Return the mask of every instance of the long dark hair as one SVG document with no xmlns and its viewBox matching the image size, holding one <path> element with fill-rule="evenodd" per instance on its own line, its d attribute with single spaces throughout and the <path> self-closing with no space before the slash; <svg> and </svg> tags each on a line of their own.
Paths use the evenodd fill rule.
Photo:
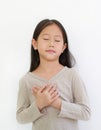
<svg viewBox="0 0 101 130">
<path fill-rule="evenodd" d="M 67 45 L 66 49 L 64 51 L 60 56 L 59 59 L 59 63 L 63 65 L 64 66 L 66 66 L 70 68 L 74 66 L 75 62 L 75 60 L 73 56 L 70 52 L 69 50 L 68 41 L 67 34 L 62 24 L 58 21 L 54 19 L 50 20 L 51 19 L 45 19 L 41 21 L 37 24 L 37 25 L 34 31 L 33 35 L 33 39 L 37 40 L 42 30 L 46 27 L 50 25 L 55 24 L 59 27 L 61 31 L 63 36 L 64 44 L 66 43 Z M 31 72 L 36 69 L 39 65 L 40 64 L 40 60 L 38 51 L 34 49 L 32 45 L 31 46 L 31 60 L 30 69 L 29 71 Z"/>
</svg>

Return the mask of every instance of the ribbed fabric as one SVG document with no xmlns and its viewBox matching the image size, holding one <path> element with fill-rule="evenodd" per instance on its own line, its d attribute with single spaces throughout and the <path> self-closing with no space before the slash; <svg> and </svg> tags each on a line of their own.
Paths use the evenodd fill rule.
<svg viewBox="0 0 101 130">
<path fill-rule="evenodd" d="M 78 130 L 78 120 L 88 120 L 90 117 L 90 111 L 89 102 L 85 86 L 79 75 L 75 69 L 74 68 L 70 68 L 64 67 L 64 68 L 49 80 L 43 79 L 45 78 L 40 77 L 35 74 L 31 72 L 29 72 L 23 76 L 20 80 L 19 85 L 18 99 L 17 104 L 17 109 L 16 116 L 19 123 L 28 123 L 32 122 L 32 130 Z M 52 107 L 47 107 L 45 108 L 40 112 L 35 102 L 35 98 L 33 94 L 32 96 L 32 87 L 36 86 L 37 85 L 41 87 L 46 84 L 48 84 L 49 83 L 55 83 L 57 86 L 57 88 L 61 97 L 62 101 L 61 111 L 58 110 Z"/>
</svg>

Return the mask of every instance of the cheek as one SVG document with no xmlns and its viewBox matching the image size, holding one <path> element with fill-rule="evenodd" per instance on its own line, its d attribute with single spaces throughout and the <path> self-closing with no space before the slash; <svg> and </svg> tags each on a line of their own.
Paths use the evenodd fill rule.
<svg viewBox="0 0 101 130">
<path fill-rule="evenodd" d="M 46 50 L 45 49 L 46 47 L 44 43 L 40 43 L 42 44 L 38 44 L 38 51 Z"/>
<path fill-rule="evenodd" d="M 57 47 L 57 51 L 60 55 L 63 51 L 63 47 L 62 46 L 60 47 L 61 46 Z"/>
</svg>

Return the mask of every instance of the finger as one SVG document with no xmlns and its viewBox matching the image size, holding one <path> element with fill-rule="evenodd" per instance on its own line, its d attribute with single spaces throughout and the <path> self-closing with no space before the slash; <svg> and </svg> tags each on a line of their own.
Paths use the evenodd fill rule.
<svg viewBox="0 0 101 130">
<path fill-rule="evenodd" d="M 52 94 L 56 91 L 57 91 L 55 87 L 54 87 L 48 92 L 51 94 Z"/>
<path fill-rule="evenodd" d="M 49 86 L 48 84 L 46 90 L 49 92 L 54 88 L 53 85 L 49 84 Z"/>
<path fill-rule="evenodd" d="M 44 86 L 40 88 L 39 91 L 40 92 L 42 93 L 46 88 L 48 86 Z"/>
<path fill-rule="evenodd" d="M 41 87 L 35 86 L 35 89 L 39 90 L 40 88 Z"/>
<path fill-rule="evenodd" d="M 59 95 L 57 91 L 56 90 L 53 94 L 52 92 L 51 98 L 53 98 L 58 95 Z"/>
<path fill-rule="evenodd" d="M 37 88 L 33 87 L 32 90 L 33 92 L 37 92 L 39 90 Z"/>
<path fill-rule="evenodd" d="M 38 93 L 32 90 L 32 94 L 35 95 Z"/>
<path fill-rule="evenodd" d="M 52 97 L 54 98 L 51 99 L 53 103 L 58 97 L 59 99 L 59 94 L 56 95 Z"/>
<path fill-rule="evenodd" d="M 38 90 L 41 88 L 37 86 L 35 86 L 31 89 L 35 89 L 34 88 Z"/>
</svg>

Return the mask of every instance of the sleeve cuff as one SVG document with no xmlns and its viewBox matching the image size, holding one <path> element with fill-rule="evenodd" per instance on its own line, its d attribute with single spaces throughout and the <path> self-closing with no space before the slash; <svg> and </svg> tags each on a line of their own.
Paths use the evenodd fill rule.
<svg viewBox="0 0 101 130">
<path fill-rule="evenodd" d="M 34 109 L 34 116 L 35 114 L 37 118 L 44 115 L 45 113 L 46 115 L 46 109 L 45 108 L 40 111 L 38 108 L 37 104 L 35 103 L 37 102 L 33 102 L 31 106 L 32 107 L 31 111 L 32 109 L 32 114 Z"/>
<path fill-rule="evenodd" d="M 61 109 L 59 115 L 58 113 L 58 117 L 64 117 L 65 109 L 64 110 L 65 101 L 62 100 Z"/>
</svg>

